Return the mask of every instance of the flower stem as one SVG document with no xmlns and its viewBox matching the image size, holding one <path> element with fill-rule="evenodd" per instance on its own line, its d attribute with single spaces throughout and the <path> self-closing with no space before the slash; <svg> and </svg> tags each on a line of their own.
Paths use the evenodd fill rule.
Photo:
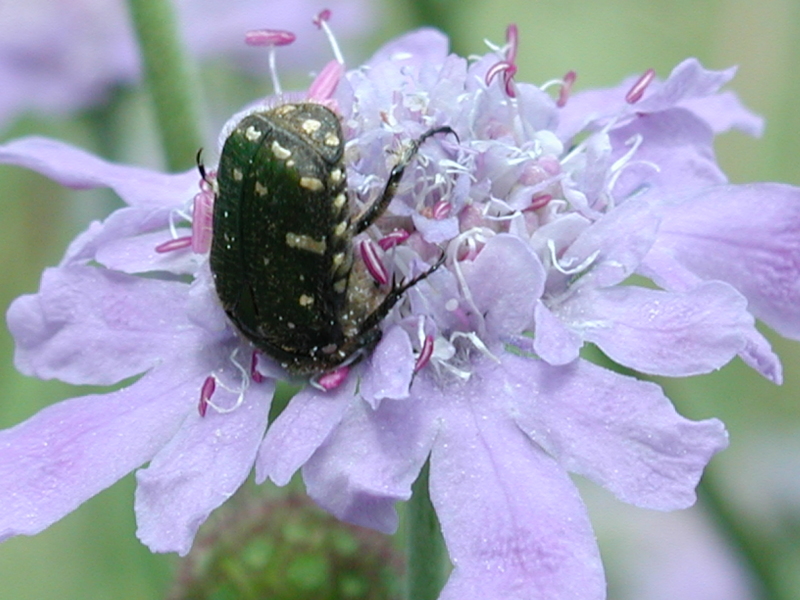
<svg viewBox="0 0 800 600">
<path fill-rule="evenodd" d="M 429 496 L 429 467 L 427 462 L 412 488 L 412 497 L 408 503 L 406 512 L 407 578 L 407 600 L 436 600 L 442 588 L 446 572 L 447 556 L 437 517 Z"/>
<path fill-rule="evenodd" d="M 127 0 L 138 38 L 143 66 L 153 99 L 157 122 L 168 167 L 172 171 L 186 169 L 194 163 L 196 154 L 202 143 L 197 99 L 198 95 L 191 67 L 187 60 L 180 41 L 173 3 L 168 0 Z"/>
<path fill-rule="evenodd" d="M 713 518 L 718 529 L 737 550 L 746 561 L 760 587 L 758 598 L 765 600 L 788 600 L 795 597 L 793 593 L 788 593 L 785 587 L 781 585 L 778 573 L 774 567 L 776 559 L 776 549 L 751 526 L 747 527 L 747 522 L 739 516 L 725 499 L 727 495 L 720 487 L 713 466 L 708 466 L 698 487 L 698 497 L 703 506 Z"/>
</svg>

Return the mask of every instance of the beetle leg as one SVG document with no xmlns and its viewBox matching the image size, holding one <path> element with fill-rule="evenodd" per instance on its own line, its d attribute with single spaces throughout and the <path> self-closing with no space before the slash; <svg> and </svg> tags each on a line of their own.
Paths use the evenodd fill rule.
<svg viewBox="0 0 800 600">
<path fill-rule="evenodd" d="M 454 130 L 448 126 L 442 126 L 429 130 L 413 141 L 398 163 L 394 166 L 388 178 L 381 197 L 371 204 L 356 220 L 354 226 L 354 233 L 358 234 L 364 231 L 382 215 L 395 195 L 401 179 L 406 168 L 416 155 L 422 143 L 430 137 L 440 133 L 452 134 L 458 138 Z"/>
</svg>

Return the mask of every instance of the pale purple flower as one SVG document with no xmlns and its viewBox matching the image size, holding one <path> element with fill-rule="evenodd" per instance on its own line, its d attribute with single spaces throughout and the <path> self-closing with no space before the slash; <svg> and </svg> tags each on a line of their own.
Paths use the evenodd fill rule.
<svg viewBox="0 0 800 600">
<path fill-rule="evenodd" d="M 125 3 L 119 0 L 27 0 L 2 6 L 0 17 L 0 128 L 25 111 L 37 110 L 55 114 L 63 114 L 95 105 L 106 99 L 114 86 L 132 83 L 140 78 L 139 52 Z M 297 35 L 297 52 L 281 54 L 282 64 L 309 69 L 315 67 L 327 51 L 324 39 L 316 33 L 311 17 L 325 8 L 334 8 L 337 32 L 346 40 L 363 35 L 377 10 L 373 4 L 359 0 L 224 0 L 175 0 L 176 9 L 187 49 L 198 59 L 224 59 L 254 73 L 266 73 L 264 53 L 246 47 L 242 42 L 244 31 L 260 26 L 268 26 L 294 31 Z"/>
<path fill-rule="evenodd" d="M 756 133 L 761 124 L 728 93 L 718 91 L 733 72 L 713 72 L 688 59 L 666 79 L 568 96 L 574 73 L 552 84 L 554 93 L 514 80 L 516 30 L 510 29 L 508 44 L 471 63 L 447 52 L 447 39 L 433 30 L 416 31 L 388 44 L 361 68 L 346 73 L 328 102 L 338 105 L 347 139 L 348 181 L 359 206 L 378 196 L 403 146 L 434 127 L 449 126 L 459 135 L 428 138 L 407 170 L 387 216 L 363 236 L 377 242 L 359 253 L 375 272 L 409 278 L 446 253 L 444 266 L 412 289 L 384 323 L 378 348 L 327 391 L 306 385 L 267 430 L 267 410 L 280 368 L 262 355 L 252 365 L 253 348 L 234 333 L 216 299 L 205 253 L 198 253 L 204 225 L 189 228 L 191 198 L 209 199 L 195 172 L 171 176 L 110 164 L 55 141 L 29 137 L 0 147 L 0 161 L 31 167 L 72 188 L 110 186 L 129 204 L 75 239 L 59 266 L 45 272 L 39 293 L 17 299 L 7 314 L 22 372 L 79 384 L 111 384 L 137 375 L 141 378 L 117 393 L 67 400 L 0 434 L 0 537 L 38 532 L 129 471 L 149 462 L 137 475 L 136 509 L 140 539 L 155 551 L 188 552 L 197 528 L 256 468 L 256 480 L 285 484 L 300 468 L 310 496 L 343 520 L 391 533 L 397 527 L 396 501 L 408 499 L 421 466 L 430 458 L 430 490 L 454 568 L 442 599 L 489 598 L 601 599 L 606 594 L 602 565 L 585 508 L 568 473 L 578 473 L 633 505 L 666 511 L 694 503 L 694 488 L 708 459 L 728 444 L 723 425 L 715 420 L 693 422 L 679 416 L 657 385 L 596 366 L 578 354 L 587 341 L 624 366 L 656 375 L 683 376 L 713 371 L 739 355 L 769 378 L 780 381 L 780 363 L 754 325 L 753 312 L 787 336 L 797 337 L 798 267 L 796 188 L 774 184 L 730 186 L 714 161 L 712 135 L 734 126 Z M 662 289 L 640 286 L 632 276 L 650 276 Z"/>
</svg>

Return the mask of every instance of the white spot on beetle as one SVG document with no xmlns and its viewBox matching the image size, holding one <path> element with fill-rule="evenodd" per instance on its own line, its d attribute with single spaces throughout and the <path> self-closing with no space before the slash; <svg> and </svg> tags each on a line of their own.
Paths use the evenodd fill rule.
<svg viewBox="0 0 800 600">
<path fill-rule="evenodd" d="M 271 147 L 273 154 L 279 159 L 283 160 L 288 159 L 292 155 L 291 151 L 284 147 L 280 145 L 278 141 L 273 141 Z"/>
<path fill-rule="evenodd" d="M 241 170 L 237 168 L 234 168 L 232 172 L 233 178 L 234 180 L 238 182 L 242 181 L 243 177 L 243 174 Z"/>
<path fill-rule="evenodd" d="M 337 184 L 341 182 L 343 178 L 343 174 L 341 169 L 335 168 L 330 173 L 330 180 L 333 184 Z"/>
<path fill-rule="evenodd" d="M 330 132 L 324 137 L 324 143 L 329 146 L 335 147 L 340 145 L 340 141 L 339 137 L 335 134 Z"/>
<path fill-rule="evenodd" d="M 313 177 L 301 177 L 299 181 L 300 186 L 311 191 L 319 191 L 324 189 L 324 185 L 320 179 Z"/>
<path fill-rule="evenodd" d="M 301 125 L 302 130 L 309 135 L 313 134 L 321 128 L 322 124 L 319 120 L 309 118 L 304 121 Z"/>
<path fill-rule="evenodd" d="M 346 203 L 347 199 L 345 193 L 340 193 L 334 198 L 333 205 L 335 209 L 340 210 L 343 208 Z"/>
<path fill-rule="evenodd" d="M 314 302 L 314 298 L 305 294 L 302 294 L 299 299 L 299 304 L 304 307 L 310 307 Z"/>
<path fill-rule="evenodd" d="M 318 254 L 323 255 L 326 249 L 326 243 L 324 239 L 320 240 L 316 240 L 310 236 L 288 232 L 285 237 L 287 246 L 304 250 Z"/>
<path fill-rule="evenodd" d="M 268 194 L 268 190 L 266 186 L 257 181 L 255 183 L 254 190 L 257 195 L 262 197 L 267 195 Z"/>
<path fill-rule="evenodd" d="M 349 221 L 345 220 L 336 225 L 334 229 L 334 236 L 341 237 L 345 233 L 348 227 L 348 222 Z"/>
<path fill-rule="evenodd" d="M 263 133 L 251 125 L 244 132 L 245 136 L 249 141 L 254 142 L 260 139 Z"/>
</svg>

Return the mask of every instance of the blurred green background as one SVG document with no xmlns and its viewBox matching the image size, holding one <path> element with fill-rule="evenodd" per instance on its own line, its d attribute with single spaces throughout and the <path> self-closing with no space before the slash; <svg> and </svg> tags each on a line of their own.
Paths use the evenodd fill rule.
<svg viewBox="0 0 800 600">
<path fill-rule="evenodd" d="M 800 185 L 800 80 L 793 69 L 800 60 L 800 3 L 796 0 L 676 0 L 664 2 L 637 0 L 464 0 L 447 3 L 441 13 L 460 53 L 482 53 L 485 38 L 502 44 L 507 23 L 516 22 L 520 30 L 519 80 L 542 83 L 574 69 L 578 74 L 576 89 L 612 85 L 651 66 L 664 78 L 684 57 L 696 56 L 710 69 L 739 65 L 738 77 L 729 85 L 750 108 L 768 120 L 764 137 L 756 141 L 734 131 L 717 140 L 718 160 L 733 182 L 772 180 Z M 714 459 L 709 469 L 740 525 L 755 533 L 765 558 L 779 574 L 786 598 L 800 597 L 800 374 L 800 345 L 767 333 L 784 362 L 785 385 L 774 387 L 737 360 L 716 374 L 662 383 L 681 413 L 691 418 L 719 417 L 727 423 L 732 447 Z M 153 555 L 136 540 L 133 510 L 133 478 L 129 476 L 38 536 L 11 539 L 0 546 L 0 599 L 72 600 L 161 598 L 169 585 L 175 557 Z M 40 177 L 20 169 L 0 165 L 0 265 L 0 305 L 4 310 L 17 295 L 36 291 L 42 269 L 57 262 L 69 241 L 93 218 L 104 216 L 115 202 L 102 192 L 71 193 Z M 157 168 L 159 159 L 147 97 L 139 88 L 118 91 L 112 103 L 65 119 L 26 114 L 0 134 L 3 141 L 31 132 L 64 139 L 114 159 Z M 659 562 L 660 544 L 680 553 L 669 537 L 687 516 L 651 514 L 618 504 L 599 490 L 583 485 L 607 565 L 612 600 L 657 598 L 631 580 L 629 560 Z M 82 392 L 59 383 L 30 380 L 16 373 L 12 365 L 13 343 L 5 327 L 0 330 L 0 429 L 14 425 L 49 404 Z M 207 102 L 216 125 L 250 98 L 269 89 L 268 83 L 230 74 L 221 63 L 202 73 Z M 358 64 L 383 42 L 419 23 L 417 8 L 401 0 L 383 0 L 380 20 L 361 44 L 345 48 L 350 65 Z M 715 533 L 699 508 L 690 516 Z M 695 597 L 711 600 L 721 597 L 712 590 Z M 108 137 L 126 142 L 108 145 Z"/>
</svg>

